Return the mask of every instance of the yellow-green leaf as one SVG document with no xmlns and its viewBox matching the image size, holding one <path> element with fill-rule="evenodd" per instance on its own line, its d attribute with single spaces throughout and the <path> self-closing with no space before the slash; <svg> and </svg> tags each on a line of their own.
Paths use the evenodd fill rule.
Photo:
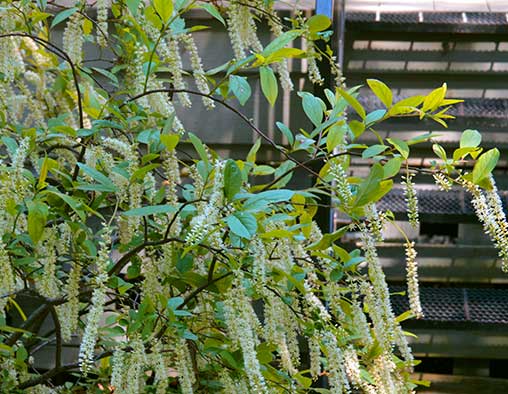
<svg viewBox="0 0 508 394">
<path fill-rule="evenodd" d="M 278 86 L 276 78 L 272 69 L 268 66 L 264 66 L 259 68 L 260 76 L 261 88 L 264 94 L 271 106 L 274 106 L 276 100 L 278 95 Z"/>
<path fill-rule="evenodd" d="M 165 24 L 169 21 L 172 15 L 173 11 L 173 1 L 171 0 L 153 0 L 153 5 L 156 12 L 159 16 L 160 17 L 162 22 Z"/>
<path fill-rule="evenodd" d="M 391 91 L 387 85 L 380 81 L 375 79 L 367 79 L 367 83 L 373 92 L 387 108 L 391 106 L 393 101 L 393 96 Z"/>
</svg>

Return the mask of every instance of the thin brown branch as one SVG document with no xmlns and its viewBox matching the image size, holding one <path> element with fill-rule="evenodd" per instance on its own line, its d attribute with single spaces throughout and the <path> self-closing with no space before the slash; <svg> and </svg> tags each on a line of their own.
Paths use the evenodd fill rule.
<svg viewBox="0 0 508 394">
<path fill-rule="evenodd" d="M 265 133 L 254 124 L 253 121 L 235 108 L 223 100 L 217 98 L 210 94 L 207 94 L 187 89 L 179 89 L 165 88 L 163 89 L 156 89 L 147 91 L 139 94 L 129 99 L 120 106 L 122 106 L 128 103 L 148 95 L 158 93 L 186 93 L 209 98 L 213 101 L 220 104 L 234 113 L 239 117 L 257 134 L 272 146 L 276 150 L 286 157 L 289 160 L 295 163 L 299 167 L 303 168 L 318 179 L 322 180 L 319 174 L 293 157 L 278 145 Z"/>
</svg>

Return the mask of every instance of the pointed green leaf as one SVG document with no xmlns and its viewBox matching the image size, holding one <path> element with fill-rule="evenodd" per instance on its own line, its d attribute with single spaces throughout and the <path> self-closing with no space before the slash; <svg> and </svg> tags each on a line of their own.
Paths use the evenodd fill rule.
<svg viewBox="0 0 508 394">
<path fill-rule="evenodd" d="M 276 125 L 281 132 L 287 139 L 289 144 L 292 145 L 294 144 L 294 137 L 292 132 L 284 123 L 280 122 L 276 122 Z"/>
<path fill-rule="evenodd" d="M 462 134 L 460 141 L 460 148 L 466 148 L 471 147 L 475 148 L 479 146 L 481 142 L 482 138 L 480 133 L 477 130 L 467 129 Z"/>
<path fill-rule="evenodd" d="M 472 175 L 473 177 L 473 182 L 476 184 L 480 183 L 481 181 L 489 176 L 497 164 L 500 156 L 500 152 L 497 148 L 493 148 L 481 155 L 474 166 Z"/>
<path fill-rule="evenodd" d="M 49 211 L 47 205 L 42 202 L 38 201 L 31 201 L 27 203 L 28 213 L 28 232 L 30 237 L 35 244 L 37 244 L 41 238 L 44 232 L 44 228 L 46 224 Z"/>
<path fill-rule="evenodd" d="M 242 173 L 240 169 L 235 161 L 230 159 L 231 160 L 227 160 L 224 171 L 224 189 L 225 195 L 228 200 L 232 200 L 235 195 L 241 190 L 242 182 Z"/>
<path fill-rule="evenodd" d="M 78 11 L 78 7 L 72 7 L 74 8 L 67 9 L 58 13 L 53 19 L 50 28 L 52 28 L 59 24 L 67 19 L 76 12 Z"/>
<path fill-rule="evenodd" d="M 392 106 L 393 101 L 393 97 L 392 93 L 390 89 L 387 85 L 380 81 L 375 79 L 367 79 L 367 83 L 373 92 L 387 108 Z"/>
<path fill-rule="evenodd" d="M 230 75 L 229 80 L 229 88 L 232 94 L 233 93 L 243 107 L 251 95 L 251 88 L 248 82 L 246 77 L 243 77 L 235 75 Z"/>
<path fill-rule="evenodd" d="M 387 141 L 394 146 L 396 150 L 400 153 L 403 158 L 406 159 L 410 156 L 409 155 L 410 150 L 408 145 L 405 141 L 395 138 L 387 138 Z"/>
<path fill-rule="evenodd" d="M 365 110 L 362 105 L 358 102 L 358 100 L 351 95 L 349 93 L 342 89 L 338 89 L 338 90 L 341 95 L 350 105 L 358 114 L 362 119 L 362 120 L 366 118 L 366 114 Z"/>
<path fill-rule="evenodd" d="M 268 66 L 264 66 L 259 68 L 260 74 L 260 78 L 261 88 L 264 94 L 271 106 L 274 106 L 278 95 L 278 86 L 276 78 L 272 69 Z"/>
<path fill-rule="evenodd" d="M 168 23 L 172 15 L 173 11 L 173 1 L 171 0 L 153 0 L 153 5 L 155 9 L 155 10 L 161 19 L 161 20 L 164 24 Z"/>
<path fill-rule="evenodd" d="M 373 145 L 363 151 L 362 156 L 362 158 L 370 158 L 378 155 L 388 149 L 388 146 L 384 145 L 381 145 L 377 144 L 378 145 Z"/>
<path fill-rule="evenodd" d="M 234 214 L 227 217 L 226 222 L 230 228 L 231 232 L 238 236 L 243 238 L 250 239 L 254 236 L 257 230 L 257 223 L 256 219 L 252 214 L 245 212 L 235 212 Z"/>
<path fill-rule="evenodd" d="M 178 210 L 174 206 L 168 205 L 155 205 L 151 206 L 147 206 L 133 209 L 123 212 L 122 215 L 127 216 L 146 216 L 155 214 L 176 212 Z"/>
</svg>

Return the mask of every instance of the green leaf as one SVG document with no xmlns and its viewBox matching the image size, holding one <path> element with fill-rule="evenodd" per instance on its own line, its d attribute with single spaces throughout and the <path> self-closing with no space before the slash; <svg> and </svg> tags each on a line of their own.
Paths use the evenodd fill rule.
<svg viewBox="0 0 508 394">
<path fill-rule="evenodd" d="M 302 104 L 304 111 L 307 116 L 316 127 L 322 123 L 323 115 L 324 111 L 323 110 L 322 101 L 318 98 L 307 92 L 299 92 L 298 94 L 302 99 Z"/>
<path fill-rule="evenodd" d="M 117 188 L 113 182 L 106 176 L 99 171 L 90 167 L 83 163 L 77 163 L 78 167 L 85 173 L 91 177 L 93 179 L 97 181 L 108 189 L 107 191 L 114 192 L 118 189 Z"/>
<path fill-rule="evenodd" d="M 441 87 L 434 90 L 424 99 L 422 109 L 425 112 L 429 111 L 433 111 L 438 108 L 444 99 L 446 94 L 447 88 L 446 82 Z"/>
<path fill-rule="evenodd" d="M 141 0 L 126 0 L 126 2 L 127 6 L 132 14 L 132 15 L 136 16 L 138 11 L 139 4 L 141 3 Z"/>
<path fill-rule="evenodd" d="M 403 161 L 403 159 L 399 157 L 396 157 L 389 160 L 385 163 L 383 167 L 384 171 L 384 178 L 390 178 L 398 174 Z"/>
<path fill-rule="evenodd" d="M 242 173 L 240 169 L 235 161 L 230 159 L 231 160 L 227 160 L 224 171 L 224 188 L 225 194 L 227 199 L 231 201 L 236 194 L 241 191 L 242 181 Z"/>
<path fill-rule="evenodd" d="M 464 148 L 471 147 L 475 148 L 479 146 L 481 142 L 482 138 L 480 133 L 477 130 L 467 129 L 462 134 L 460 141 L 460 148 Z"/>
<path fill-rule="evenodd" d="M 257 230 L 257 223 L 256 219 L 252 214 L 245 212 L 235 212 L 234 214 L 227 217 L 226 222 L 230 228 L 231 232 L 238 236 L 243 238 L 250 239 L 254 236 Z"/>
<path fill-rule="evenodd" d="M 35 245 L 40 240 L 44 232 L 44 228 L 46 224 L 49 211 L 47 205 L 42 202 L 38 201 L 31 201 L 27 203 L 28 213 L 28 232 L 30 237 Z"/>
<path fill-rule="evenodd" d="M 373 145 L 363 151 L 362 156 L 362 158 L 370 158 L 378 155 L 388 149 L 388 146 L 384 145 L 382 145 L 376 144 L 378 145 Z"/>
<path fill-rule="evenodd" d="M 424 101 L 425 97 L 420 95 L 418 96 L 412 96 L 401 100 L 391 107 L 389 111 L 389 115 L 393 116 L 398 115 L 414 112 L 416 108 Z"/>
<path fill-rule="evenodd" d="M 357 138 L 364 132 L 366 127 L 364 123 L 356 120 L 351 120 L 353 121 L 349 122 L 349 127 L 356 139 Z"/>
<path fill-rule="evenodd" d="M 480 153 L 481 149 L 482 148 L 470 147 L 463 147 L 465 148 L 460 148 L 456 149 L 453 153 L 453 160 L 456 161 L 463 158 L 469 154 L 472 154 L 473 158 L 475 158 L 474 156 Z"/>
<path fill-rule="evenodd" d="M 393 96 L 391 91 L 386 84 L 378 80 L 374 79 L 367 79 L 367 83 L 373 92 L 387 108 L 392 106 L 393 101 Z"/>
<path fill-rule="evenodd" d="M 371 112 L 367 115 L 365 119 L 365 123 L 368 125 L 372 125 L 377 122 L 378 122 L 383 119 L 387 112 L 387 111 L 383 109 L 379 109 Z"/>
<path fill-rule="evenodd" d="M 280 122 L 276 122 L 276 126 L 287 139 L 289 144 L 292 145 L 294 144 L 294 137 L 292 132 L 284 123 Z"/>
<path fill-rule="evenodd" d="M 387 141 L 394 146 L 396 150 L 400 153 L 403 158 L 406 159 L 410 156 L 409 155 L 410 150 L 408 145 L 405 141 L 395 138 L 387 138 Z"/>
<path fill-rule="evenodd" d="M 432 147 L 433 150 L 436 155 L 441 159 L 446 162 L 447 158 L 446 151 L 438 144 L 433 144 Z"/>
<path fill-rule="evenodd" d="M 274 40 L 268 44 L 262 52 L 263 57 L 267 57 L 273 53 L 283 48 L 290 42 L 301 36 L 303 31 L 299 30 L 290 30 L 280 35 Z"/>
<path fill-rule="evenodd" d="M 43 189 L 47 184 L 45 181 L 47 177 L 50 165 L 50 161 L 51 159 L 47 157 L 45 157 L 42 164 L 37 185 L 37 189 Z"/>
<path fill-rule="evenodd" d="M 157 163 L 153 163 L 142 167 L 137 169 L 130 177 L 130 181 L 133 182 L 138 179 L 144 179 L 145 175 L 156 168 L 157 168 L 161 165 Z"/>
<path fill-rule="evenodd" d="M 362 119 L 362 120 L 366 118 L 366 114 L 365 110 L 362 105 L 358 102 L 358 100 L 351 95 L 349 93 L 342 89 L 338 89 L 338 90 L 340 94 L 349 104 L 358 114 Z"/>
<path fill-rule="evenodd" d="M 176 212 L 178 210 L 174 206 L 168 205 L 154 205 L 152 206 L 147 206 L 133 209 L 123 212 L 122 215 L 127 216 L 146 216 L 155 214 L 168 213 Z"/>
<path fill-rule="evenodd" d="M 226 26 L 226 22 L 225 21 L 220 13 L 214 5 L 210 3 L 202 3 L 204 4 L 199 4 L 199 8 L 203 9 L 216 19 L 221 22 L 224 26 Z"/>
<path fill-rule="evenodd" d="M 336 123 L 329 128 L 326 138 L 326 142 L 327 152 L 331 152 L 340 144 L 344 143 L 344 137 L 346 133 L 346 128 L 344 124 Z"/>
<path fill-rule="evenodd" d="M 67 19 L 76 12 L 78 11 L 78 7 L 72 7 L 74 8 L 67 9 L 58 13 L 53 19 L 50 28 L 54 27 L 58 24 L 66 20 Z"/>
<path fill-rule="evenodd" d="M 348 230 L 348 226 L 345 226 L 332 233 L 324 234 L 320 240 L 308 246 L 307 249 L 312 250 L 323 250 L 327 249 L 338 239 L 345 235 Z"/>
<path fill-rule="evenodd" d="M 307 23 L 306 23 L 310 32 L 313 33 L 319 32 L 325 30 L 329 27 L 331 26 L 331 20 L 327 16 L 320 14 L 316 15 L 315 15 L 308 19 Z"/>
<path fill-rule="evenodd" d="M 258 138 L 254 144 L 251 148 L 247 156 L 246 161 L 249 163 L 254 163 L 256 162 L 256 158 L 257 152 L 259 149 L 261 145 L 261 139 Z"/>
<path fill-rule="evenodd" d="M 189 135 L 189 139 L 200 157 L 203 162 L 205 162 L 208 166 L 208 157 L 205 146 L 204 145 L 201 141 L 196 135 L 192 133 L 188 133 Z"/>
<path fill-rule="evenodd" d="M 174 311 L 175 310 L 184 303 L 184 298 L 182 297 L 173 297 L 173 298 L 168 299 L 166 307 L 169 309 Z"/>
<path fill-rule="evenodd" d="M 229 80 L 229 90 L 233 93 L 243 107 L 247 101 L 250 97 L 252 93 L 250 85 L 246 79 L 248 78 L 235 75 L 230 75 Z"/>
<path fill-rule="evenodd" d="M 500 152 L 497 148 L 493 148 L 486 152 L 481 155 L 474 166 L 472 174 L 473 178 L 473 183 L 477 184 L 490 175 L 493 170 L 497 164 L 500 156 Z"/>
<path fill-rule="evenodd" d="M 82 221 L 85 221 L 86 218 L 83 209 L 82 210 L 83 205 L 82 203 L 77 201 L 72 197 L 62 193 L 52 190 L 48 190 L 47 192 L 59 197 L 60 198 L 77 214 Z"/>
<path fill-rule="evenodd" d="M 276 190 L 270 190 L 259 193 L 252 196 L 245 201 L 244 208 L 246 210 L 261 209 L 267 205 L 271 203 L 276 203 L 285 201 L 289 202 L 294 195 L 294 191 L 287 189 L 280 189 Z"/>
<path fill-rule="evenodd" d="M 162 134 L 161 133 L 160 138 L 161 141 L 168 150 L 169 151 L 173 151 L 176 147 L 179 141 L 180 137 L 178 134 Z"/>
<path fill-rule="evenodd" d="M 95 67 L 91 67 L 91 69 L 99 73 L 107 78 L 112 82 L 115 87 L 117 87 L 119 83 L 118 78 L 114 74 L 107 70 L 101 68 Z"/>
<path fill-rule="evenodd" d="M 172 15 L 173 11 L 173 1 L 171 0 L 153 0 L 153 5 L 155 10 L 161 19 L 164 24 L 168 23 Z"/>
<path fill-rule="evenodd" d="M 268 66 L 264 66 L 259 68 L 260 74 L 260 78 L 261 88 L 264 94 L 271 106 L 274 106 L 276 100 L 278 95 L 278 86 L 276 78 L 272 69 Z"/>
<path fill-rule="evenodd" d="M 356 196 L 355 203 L 356 206 L 362 206 L 372 201 L 372 200 L 380 186 L 380 183 L 384 176 L 384 172 L 383 168 L 379 163 L 375 163 L 371 168 L 369 175 L 360 185 Z"/>
</svg>

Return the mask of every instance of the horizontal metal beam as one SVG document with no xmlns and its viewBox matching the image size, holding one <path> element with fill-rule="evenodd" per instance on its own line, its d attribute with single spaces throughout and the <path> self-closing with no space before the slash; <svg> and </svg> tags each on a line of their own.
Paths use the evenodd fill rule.
<svg viewBox="0 0 508 394">
<path fill-rule="evenodd" d="M 412 50 L 390 50 L 368 49 L 349 49 L 345 54 L 347 61 L 355 60 L 368 61 L 407 61 L 430 62 L 461 62 L 465 63 L 480 62 L 508 62 L 508 52 L 463 50 L 438 51 Z"/>
<path fill-rule="evenodd" d="M 445 82 L 448 83 L 449 88 L 492 89 L 508 89 L 508 72 L 463 71 L 455 70 L 444 71 L 404 70 L 368 69 L 346 69 L 344 73 L 348 81 L 349 85 L 363 84 L 367 78 L 376 78 L 381 79 L 391 87 L 410 88 L 429 88 L 429 86 L 438 86 Z"/>
<path fill-rule="evenodd" d="M 421 29 L 416 31 L 408 28 L 402 28 L 395 26 L 382 27 L 375 23 L 368 24 L 346 24 L 346 43 L 350 43 L 354 40 L 379 40 L 402 41 L 448 42 L 500 42 L 508 40 L 508 31 L 499 32 L 497 31 L 487 32 L 467 32 L 437 31 L 430 29 Z"/>
</svg>

